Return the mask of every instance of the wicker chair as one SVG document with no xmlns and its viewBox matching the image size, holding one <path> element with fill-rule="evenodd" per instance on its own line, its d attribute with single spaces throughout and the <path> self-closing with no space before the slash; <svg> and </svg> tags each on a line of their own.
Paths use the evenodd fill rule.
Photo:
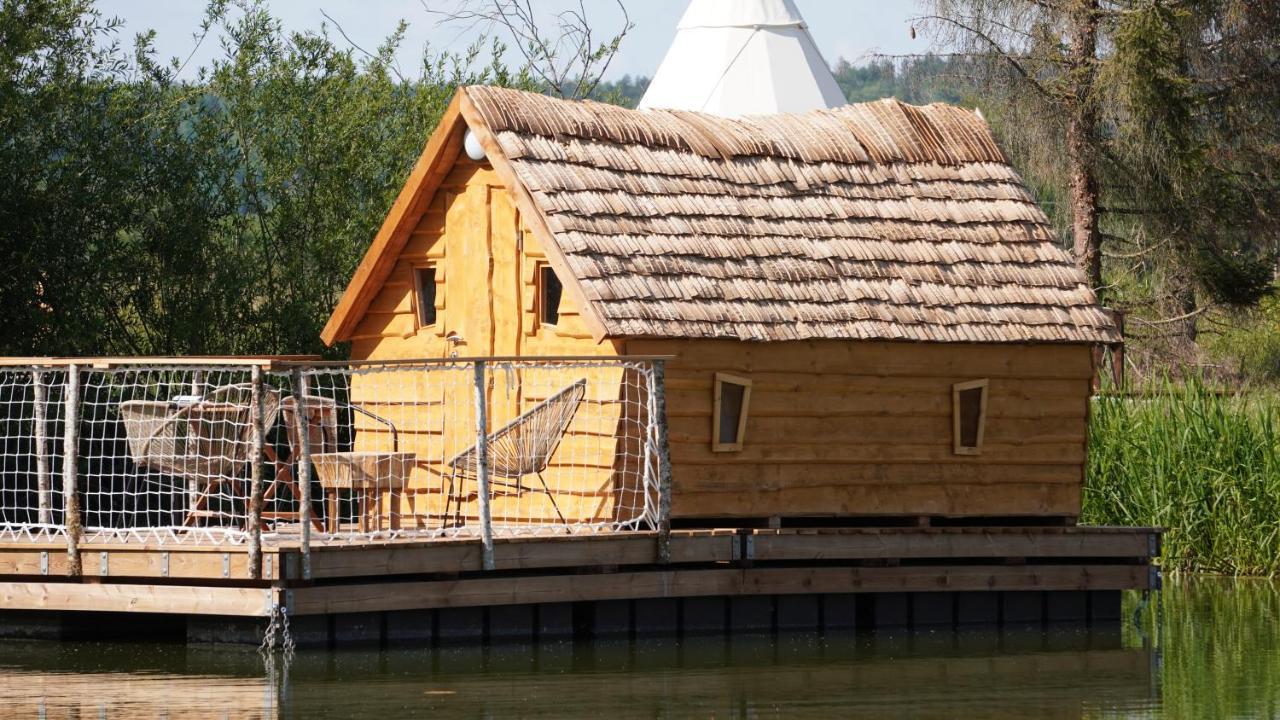
<svg viewBox="0 0 1280 720">
<path fill-rule="evenodd" d="M 568 428 L 585 394 L 586 382 L 584 377 L 526 411 L 486 438 L 486 444 L 489 475 L 493 484 L 513 488 L 518 496 L 528 490 L 522 483 L 522 478 L 531 474 L 536 475 L 561 522 L 568 524 L 542 474 Z M 454 475 L 474 479 L 478 476 L 478 448 L 474 445 L 448 461 Z M 444 517 L 448 518 L 450 502 L 453 496 L 452 479 L 447 495 Z"/>
<path fill-rule="evenodd" d="M 225 485 L 231 484 L 234 496 L 244 496 L 239 480 L 250 460 L 252 419 L 251 391 L 247 385 L 218 387 L 196 402 L 181 407 L 166 401 L 131 400 L 121 403 L 119 409 L 131 458 L 138 468 L 187 479 L 194 494 L 183 525 L 192 525 L 200 518 L 220 515 L 208 509 L 209 499 Z M 263 403 L 267 425 L 274 422 L 279 409 L 279 397 L 266 392 Z"/>
</svg>

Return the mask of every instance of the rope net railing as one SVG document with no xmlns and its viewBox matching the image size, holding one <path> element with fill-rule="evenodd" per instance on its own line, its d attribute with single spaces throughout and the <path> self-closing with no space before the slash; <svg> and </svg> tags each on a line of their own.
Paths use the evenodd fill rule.
<svg viewBox="0 0 1280 720">
<path fill-rule="evenodd" d="M 0 369 L 0 540 L 75 535 L 77 541 L 231 544 L 293 542 L 359 543 L 382 539 L 520 535 L 597 533 L 656 528 L 661 518 L 653 359 L 560 359 L 556 358 L 388 362 L 367 364 L 181 365 L 131 363 L 106 366 L 10 366 Z"/>
</svg>

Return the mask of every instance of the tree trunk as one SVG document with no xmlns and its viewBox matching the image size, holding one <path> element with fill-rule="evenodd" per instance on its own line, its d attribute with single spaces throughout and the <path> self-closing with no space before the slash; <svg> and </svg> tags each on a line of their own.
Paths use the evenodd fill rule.
<svg viewBox="0 0 1280 720">
<path fill-rule="evenodd" d="M 1197 308 L 1197 302 L 1194 283 L 1185 275 L 1175 280 L 1174 299 L 1176 316 L 1184 318 L 1177 323 L 1183 339 L 1194 344 L 1198 338 L 1198 316 L 1195 312 Z"/>
<path fill-rule="evenodd" d="M 1073 219 L 1073 244 L 1077 265 L 1085 272 L 1089 286 L 1095 289 L 1102 288 L 1099 194 L 1097 167 L 1098 116 L 1092 95 L 1096 74 L 1095 66 L 1098 24 L 1098 0 L 1071 0 L 1071 8 L 1068 14 L 1071 45 L 1068 51 L 1069 71 L 1072 77 L 1067 136 L 1067 146 Z"/>
</svg>

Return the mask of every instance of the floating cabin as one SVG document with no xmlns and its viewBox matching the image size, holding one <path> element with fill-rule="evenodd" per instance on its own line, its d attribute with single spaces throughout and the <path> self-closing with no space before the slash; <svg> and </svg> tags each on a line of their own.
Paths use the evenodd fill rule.
<svg viewBox="0 0 1280 720">
<path fill-rule="evenodd" d="M 665 385 L 675 523 L 692 524 L 729 519 L 860 518 L 1034 519 L 1045 524 L 1072 522 L 1080 513 L 1095 346 L 1119 342 L 1120 335 L 979 114 L 947 105 L 913 106 L 892 99 L 795 114 L 731 118 L 686 111 L 634 110 L 492 87 L 460 88 L 323 331 L 325 343 L 349 342 L 352 360 L 484 356 L 670 356 Z M 617 492 L 605 466 L 594 476 L 580 473 L 582 498 L 606 498 Z M 576 521 L 611 512 L 608 501 L 567 504 Z M 539 399 L 529 396 L 489 410 L 498 422 Z M 469 436 L 471 426 L 441 429 Z"/>
<path fill-rule="evenodd" d="M 1095 358 L 1122 337 L 977 112 L 885 100 L 848 106 L 791 0 L 693 0 L 639 111 L 490 87 L 459 89 L 322 332 L 327 345 L 347 344 L 352 364 L 283 358 L 152 359 L 139 365 L 210 364 L 222 375 L 289 372 L 290 397 L 326 399 L 294 417 L 287 461 L 261 447 L 276 469 L 260 504 L 243 501 L 245 545 L 197 543 L 206 528 L 170 527 L 173 541 L 79 531 L 77 482 L 94 519 L 146 517 L 120 496 L 125 513 L 101 513 L 111 487 L 78 470 L 77 453 L 103 458 L 100 441 L 76 443 L 76 424 L 62 424 L 61 491 L 42 491 L 55 467 L 37 452 L 33 472 L 4 474 L 6 498 L 52 498 L 17 518 L 0 547 L 0 637 L 169 632 L 193 642 L 261 643 L 282 616 L 298 645 L 525 641 L 557 638 L 1081 622 L 1102 624 L 1118 645 L 1122 590 L 1158 590 L 1159 529 L 1079 526 Z M 32 387 L 31 421 L 9 422 L 11 444 L 56 431 L 59 410 L 41 400 L 45 381 L 66 377 L 61 417 L 75 417 L 80 367 L 130 374 L 138 359 L 7 359 L 14 388 Z M 331 477 L 324 519 L 281 508 L 273 490 L 350 458 L 395 458 L 342 500 Z M 486 514 L 480 501 L 480 451 L 515 436 L 540 438 L 535 463 L 496 471 Z M 329 440 L 313 431 L 338 422 L 338 400 L 352 411 Z M 251 518 L 272 498 L 271 534 Z M 174 483 L 174 507 L 191 506 Z"/>
</svg>

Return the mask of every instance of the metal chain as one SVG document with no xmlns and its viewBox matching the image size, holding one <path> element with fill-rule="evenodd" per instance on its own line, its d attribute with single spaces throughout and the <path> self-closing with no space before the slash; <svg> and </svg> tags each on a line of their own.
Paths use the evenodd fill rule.
<svg viewBox="0 0 1280 720">
<path fill-rule="evenodd" d="M 287 610 L 283 606 L 273 605 L 269 621 L 260 646 L 259 651 L 265 655 L 273 653 L 279 640 L 279 646 L 286 658 L 291 657 L 295 649 L 295 644 L 290 631 Z"/>
<path fill-rule="evenodd" d="M 279 607 L 279 613 L 281 624 L 280 630 L 282 637 L 282 650 L 286 660 L 291 658 L 295 649 L 295 644 L 290 631 L 288 614 L 286 607 Z"/>
</svg>

